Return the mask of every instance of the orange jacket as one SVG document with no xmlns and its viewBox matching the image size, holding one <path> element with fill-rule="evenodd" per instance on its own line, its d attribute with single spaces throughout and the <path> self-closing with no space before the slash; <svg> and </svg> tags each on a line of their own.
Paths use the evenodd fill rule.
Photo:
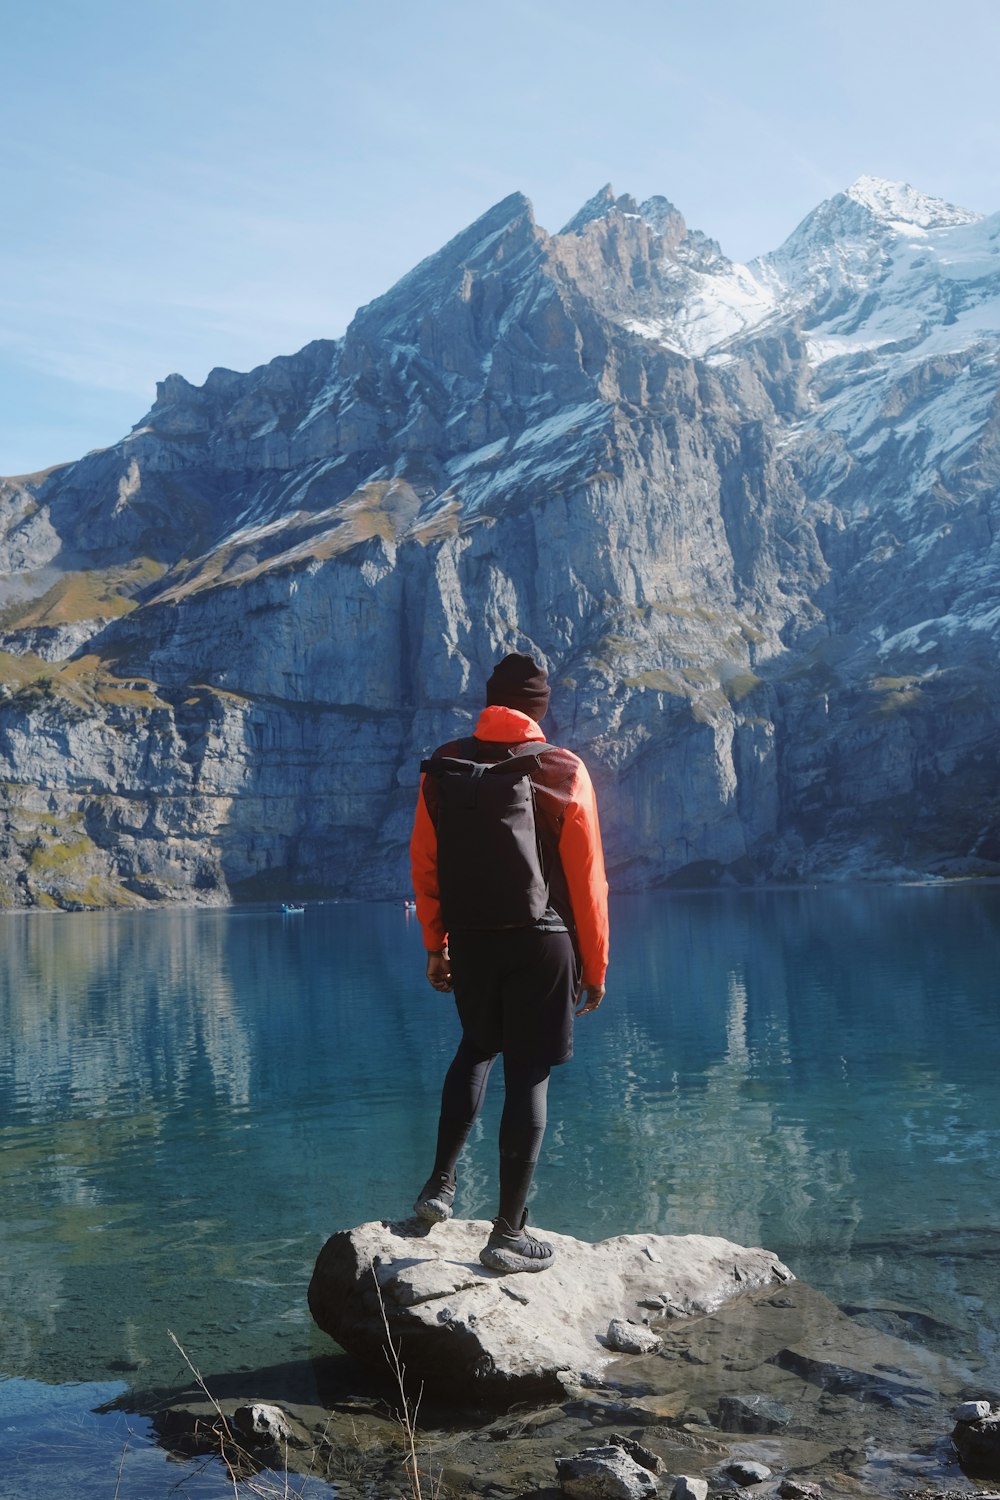
<svg viewBox="0 0 1000 1500">
<path fill-rule="evenodd" d="M 607 897 L 608 891 L 595 795 L 586 766 L 569 751 L 560 749 L 557 754 L 569 762 L 569 773 L 563 788 L 538 788 L 540 794 L 558 798 L 558 854 L 567 887 L 582 964 L 582 982 L 586 985 L 603 985 L 608 962 L 609 932 Z M 410 846 L 411 867 L 418 919 L 421 924 L 425 946 L 430 951 L 440 950 L 447 943 L 438 894 L 436 829 L 425 802 L 422 776 Z M 487 706 L 482 712 L 473 735 L 486 742 L 519 743 L 546 740 L 543 731 L 531 717 L 504 706 Z"/>
</svg>

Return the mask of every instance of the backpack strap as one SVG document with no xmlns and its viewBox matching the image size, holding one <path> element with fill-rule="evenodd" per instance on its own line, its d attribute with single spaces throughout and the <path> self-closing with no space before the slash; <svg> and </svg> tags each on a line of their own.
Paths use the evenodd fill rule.
<svg viewBox="0 0 1000 1500">
<path fill-rule="evenodd" d="M 553 748 L 548 742 L 531 741 L 515 743 L 481 741 L 473 736 L 457 741 L 453 753 L 455 757 L 478 761 L 485 759 L 486 763 L 495 764 L 520 757 L 537 758 L 540 754 Z M 498 754 L 484 756 L 483 751 L 494 751 Z"/>
</svg>

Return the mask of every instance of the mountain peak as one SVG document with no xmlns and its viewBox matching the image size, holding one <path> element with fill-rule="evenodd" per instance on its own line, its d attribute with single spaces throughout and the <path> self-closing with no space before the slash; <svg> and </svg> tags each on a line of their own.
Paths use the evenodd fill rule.
<svg viewBox="0 0 1000 1500">
<path fill-rule="evenodd" d="M 688 236 L 687 224 L 674 205 L 663 196 L 654 196 L 640 204 L 631 194 L 616 195 L 613 186 L 609 183 L 599 190 L 560 231 L 560 235 L 582 234 L 589 225 L 616 214 L 626 219 L 640 220 L 658 237 L 666 239 L 672 249 Z M 710 245 L 718 254 L 718 247 L 697 234 L 698 241 Z"/>
<path fill-rule="evenodd" d="M 561 230 L 561 234 L 579 233 L 591 222 L 605 216 L 617 204 L 612 184 L 606 183 L 595 195 L 589 199 Z"/>
<path fill-rule="evenodd" d="M 929 232 L 982 222 L 985 216 L 922 193 L 907 183 L 894 182 L 872 175 L 861 175 L 850 187 L 825 200 L 806 217 L 778 249 L 754 262 L 757 272 L 767 277 L 776 273 L 780 279 L 798 281 L 803 273 L 814 281 L 817 265 L 839 266 L 838 277 L 844 270 L 849 259 L 855 261 L 853 275 L 868 276 L 867 258 L 874 245 L 890 246 L 897 241 L 920 239 Z"/>
<path fill-rule="evenodd" d="M 480 267 L 501 254 L 509 264 L 514 255 L 521 251 L 531 251 L 541 233 L 536 226 L 531 202 L 523 193 L 515 191 L 493 206 L 438 250 L 419 263 L 383 295 L 359 310 L 351 326 L 406 315 L 416 299 L 429 297 L 432 302 L 449 296 L 456 280 L 460 281 L 471 267 Z"/>
<path fill-rule="evenodd" d="M 866 209 L 876 218 L 887 223 L 927 229 L 939 228 L 976 221 L 983 216 L 920 192 L 907 183 L 893 182 L 868 174 L 859 177 L 846 191 L 844 196 Z"/>
</svg>

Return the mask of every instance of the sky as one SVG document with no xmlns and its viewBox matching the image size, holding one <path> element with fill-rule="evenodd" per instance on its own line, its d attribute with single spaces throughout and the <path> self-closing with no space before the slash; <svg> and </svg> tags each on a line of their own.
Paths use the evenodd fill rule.
<svg viewBox="0 0 1000 1500">
<path fill-rule="evenodd" d="M 446 0 L 176 0 L 153 6 L 120 0 L 5 0 L 0 166 L 0 475 L 26 474 L 118 441 L 152 406 L 157 381 L 175 370 L 198 385 L 215 365 L 244 371 L 317 338 L 341 336 L 355 311 L 513 190 L 527 194 L 541 226 L 554 233 L 605 183 L 640 198 L 662 193 L 736 261 L 775 249 L 813 207 L 868 172 L 985 213 L 1000 211 L 1000 2 L 987 0 L 669 0 L 504 0 L 503 5 Z"/>
</svg>

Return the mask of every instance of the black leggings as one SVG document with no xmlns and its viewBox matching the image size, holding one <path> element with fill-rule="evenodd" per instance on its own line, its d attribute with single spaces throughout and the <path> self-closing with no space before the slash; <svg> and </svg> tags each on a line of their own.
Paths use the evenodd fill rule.
<svg viewBox="0 0 1000 1500">
<path fill-rule="evenodd" d="M 550 1068 L 545 1064 L 520 1062 L 504 1057 L 505 1102 L 500 1127 L 500 1150 L 502 1155 L 534 1163 L 538 1159 L 547 1121 L 547 1093 Z M 497 1054 L 483 1054 L 464 1035 L 444 1080 L 441 1105 L 441 1125 L 452 1127 L 448 1133 L 454 1138 L 462 1128 L 462 1138 L 451 1161 L 437 1162 L 434 1168 L 452 1175 L 464 1141 L 481 1110 L 489 1077 Z"/>
<path fill-rule="evenodd" d="M 504 1057 L 505 1099 L 500 1128 L 499 1217 L 514 1229 L 519 1229 L 524 1217 L 526 1203 L 546 1127 L 549 1065 L 520 1062 Z M 454 1179 L 459 1156 L 484 1100 L 489 1076 L 498 1053 L 485 1053 L 463 1036 L 443 1084 L 435 1170 Z"/>
</svg>

